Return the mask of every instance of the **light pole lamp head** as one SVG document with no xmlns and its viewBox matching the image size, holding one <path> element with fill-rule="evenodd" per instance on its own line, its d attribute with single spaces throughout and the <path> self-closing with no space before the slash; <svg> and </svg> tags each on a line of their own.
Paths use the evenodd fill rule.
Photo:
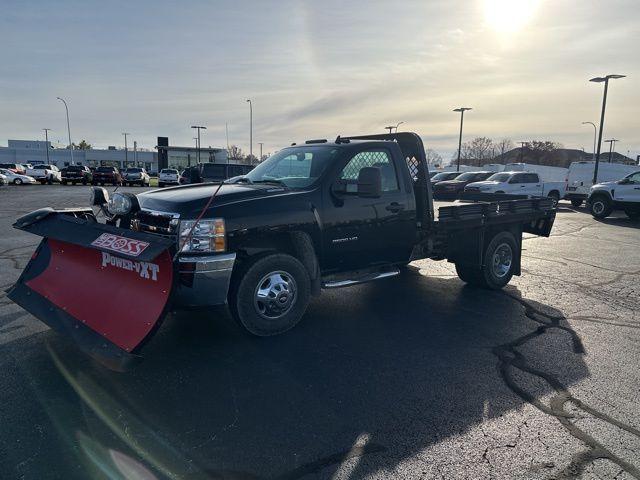
<svg viewBox="0 0 640 480">
<path fill-rule="evenodd" d="M 605 82 L 610 79 L 618 79 L 627 77 L 624 75 L 614 74 L 610 74 L 603 77 L 595 77 L 589 80 L 591 82 L 600 83 Z"/>
<path fill-rule="evenodd" d="M 459 112 L 461 113 L 465 111 L 472 110 L 472 108 L 468 107 L 460 107 L 453 110 L 455 112 Z"/>
</svg>

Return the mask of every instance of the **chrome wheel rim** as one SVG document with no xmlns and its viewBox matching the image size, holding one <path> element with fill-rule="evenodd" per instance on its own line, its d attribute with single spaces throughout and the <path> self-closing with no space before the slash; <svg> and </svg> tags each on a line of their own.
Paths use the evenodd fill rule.
<svg viewBox="0 0 640 480">
<path fill-rule="evenodd" d="M 258 314 L 264 318 L 272 320 L 277 319 L 287 314 L 296 302 L 296 284 L 294 279 L 289 273 L 282 271 L 276 271 L 267 274 L 259 281 L 255 290 L 254 299 L 254 305 Z"/>
<path fill-rule="evenodd" d="M 595 201 L 597 202 L 593 203 L 592 209 L 595 214 L 599 214 L 603 213 L 604 209 L 604 203 L 601 201 Z"/>
<path fill-rule="evenodd" d="M 512 263 L 513 259 L 513 253 L 511 248 L 509 244 L 503 243 L 498 246 L 493 255 L 492 263 L 493 271 L 494 275 L 499 278 L 502 278 L 507 275 L 511 268 Z"/>
</svg>

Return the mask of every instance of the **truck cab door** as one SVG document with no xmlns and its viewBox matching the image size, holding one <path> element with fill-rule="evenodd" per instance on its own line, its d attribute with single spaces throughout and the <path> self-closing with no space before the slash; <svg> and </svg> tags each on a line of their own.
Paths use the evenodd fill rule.
<svg viewBox="0 0 640 480">
<path fill-rule="evenodd" d="M 637 203 L 640 208 L 640 172 L 625 177 L 625 183 L 616 184 L 614 195 L 615 200 L 623 202 L 630 202 Z"/>
<path fill-rule="evenodd" d="M 409 260 L 416 235 L 415 201 L 412 192 L 408 192 L 399 171 L 404 165 L 397 163 L 390 150 L 380 147 L 364 150 L 351 155 L 344 160 L 334 176 L 328 195 L 324 195 L 323 270 L 342 271 L 368 267 L 373 265 L 404 262 Z M 357 182 L 360 170 L 366 167 L 380 168 L 382 180 L 382 192 L 379 198 L 365 198 L 357 195 Z"/>
</svg>

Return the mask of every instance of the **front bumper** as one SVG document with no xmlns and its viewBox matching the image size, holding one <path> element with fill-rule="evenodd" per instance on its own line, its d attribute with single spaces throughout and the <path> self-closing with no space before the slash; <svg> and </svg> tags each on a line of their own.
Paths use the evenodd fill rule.
<svg viewBox="0 0 640 480">
<path fill-rule="evenodd" d="M 227 304 L 227 297 L 236 256 L 234 253 L 200 256 L 190 255 L 178 257 L 178 269 L 179 277 L 175 300 L 176 306 L 187 307 L 202 307 Z"/>
</svg>

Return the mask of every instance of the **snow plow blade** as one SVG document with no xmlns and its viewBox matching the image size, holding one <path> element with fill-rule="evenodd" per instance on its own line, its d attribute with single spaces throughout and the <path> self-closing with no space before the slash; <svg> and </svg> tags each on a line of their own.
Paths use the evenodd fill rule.
<svg viewBox="0 0 640 480">
<path fill-rule="evenodd" d="M 155 331 L 166 313 L 172 290 L 174 274 L 170 249 L 173 245 L 173 239 L 127 230 L 96 222 L 90 210 L 63 210 L 42 209 L 17 220 L 13 227 L 44 237 L 19 279 L 8 291 L 9 298 L 52 328 L 71 337 L 82 350 L 110 369 L 122 371 L 141 358 L 137 353 L 143 344 Z"/>
</svg>

